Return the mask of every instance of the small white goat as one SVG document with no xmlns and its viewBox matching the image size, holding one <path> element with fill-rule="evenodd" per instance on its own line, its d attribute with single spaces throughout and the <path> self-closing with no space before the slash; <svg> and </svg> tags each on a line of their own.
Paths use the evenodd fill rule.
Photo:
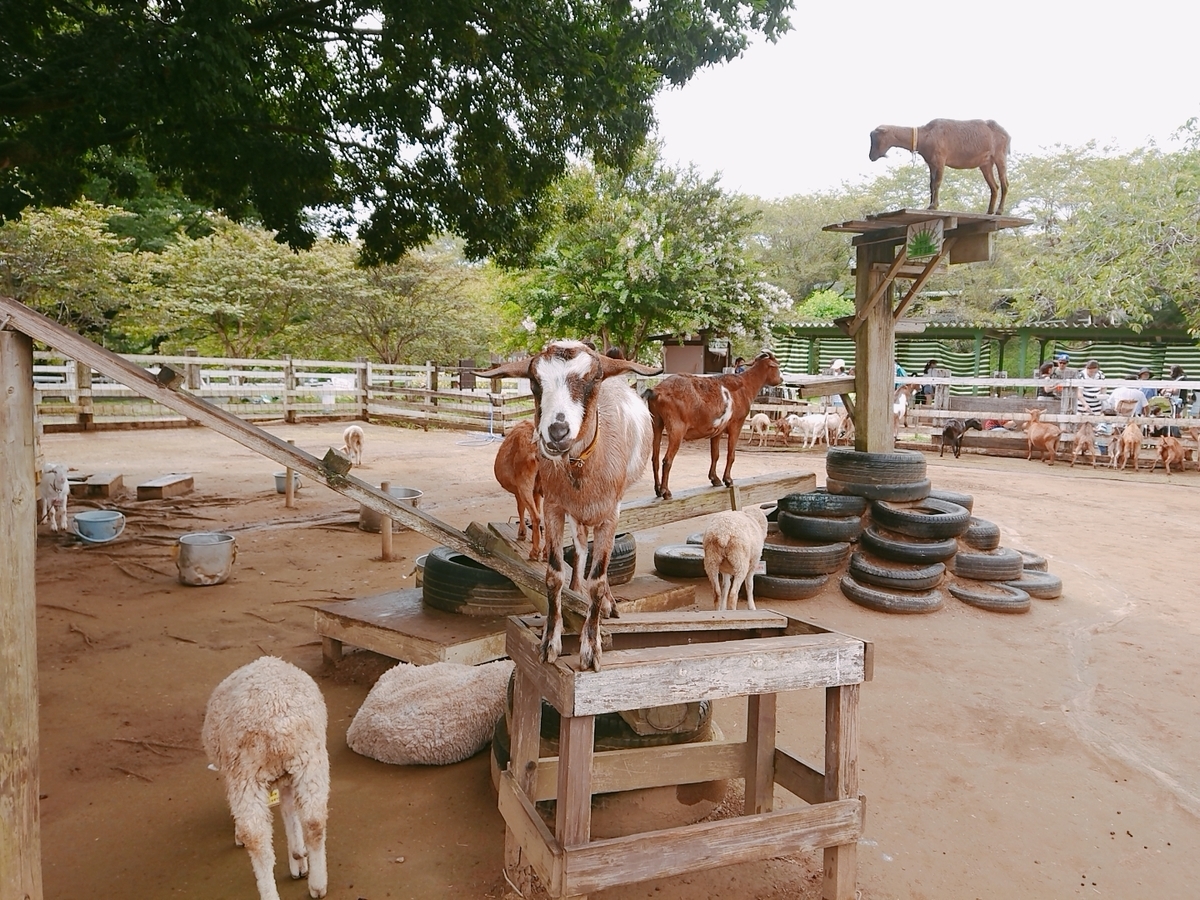
<svg viewBox="0 0 1200 900">
<path fill-rule="evenodd" d="M 361 466 L 365 435 L 363 429 L 357 425 L 350 425 L 343 431 L 343 446 L 340 451 L 349 457 L 353 466 Z"/>
<path fill-rule="evenodd" d="M 703 534 L 704 568 L 712 587 L 718 610 L 736 610 L 739 593 L 744 582 L 746 590 L 748 609 L 756 609 L 753 594 L 753 573 L 762 555 L 768 528 L 767 516 L 759 506 L 753 505 L 744 510 L 722 512 L 714 515 Z"/>
<path fill-rule="evenodd" d="M 483 377 L 527 377 L 535 400 L 534 433 L 538 451 L 538 472 L 544 494 L 545 539 L 549 551 L 546 578 L 548 614 L 541 645 L 542 660 L 553 663 L 560 655 L 562 630 L 561 592 L 565 582 L 562 540 L 567 517 L 575 524 L 576 565 L 573 572 L 572 589 L 588 558 L 586 529 L 594 529 L 592 560 L 579 585 L 590 601 L 580 636 L 580 670 L 599 670 L 601 653 L 599 629 L 600 616 L 615 614 L 615 602 L 607 578 L 622 497 L 627 486 L 641 478 L 651 454 L 652 425 L 649 409 L 621 375 L 630 372 L 647 375 L 657 374 L 660 369 L 602 355 L 578 340 L 556 340 L 537 355 L 480 372 Z"/>
<path fill-rule="evenodd" d="M 298 667 L 274 657 L 264 656 L 234 671 L 215 688 L 207 704 L 201 741 L 213 765 L 223 774 L 229 804 L 235 823 L 235 842 L 248 850 L 261 900 L 279 900 L 273 872 L 275 862 L 269 792 L 278 788 L 288 845 L 290 874 L 294 879 L 307 875 L 310 897 L 323 898 L 327 892 L 326 829 L 330 775 L 326 742 L 327 714 L 323 696 L 313 679 Z"/>
<path fill-rule="evenodd" d="M 68 530 L 67 505 L 69 494 L 68 469 L 65 465 L 52 463 L 44 466 L 39 487 L 39 504 L 40 508 L 39 523 L 48 517 L 52 532 Z"/>
<path fill-rule="evenodd" d="M 757 413 L 750 419 L 751 439 L 752 446 L 757 439 L 757 446 L 765 446 L 771 422 L 769 417 L 763 413 Z"/>
<path fill-rule="evenodd" d="M 816 445 L 823 440 L 828 444 L 828 419 L 825 413 L 813 412 L 801 416 L 793 414 L 788 417 L 791 424 L 791 433 L 801 436 L 803 442 L 802 449 L 807 449 Z"/>
</svg>

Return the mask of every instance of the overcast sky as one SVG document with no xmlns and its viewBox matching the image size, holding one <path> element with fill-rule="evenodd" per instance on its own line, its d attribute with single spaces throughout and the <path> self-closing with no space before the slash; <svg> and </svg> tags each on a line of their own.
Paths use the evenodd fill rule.
<svg viewBox="0 0 1200 900">
<path fill-rule="evenodd" d="M 686 87 L 662 94 L 656 106 L 666 163 L 696 165 L 706 176 L 720 172 L 723 188 L 771 198 L 828 190 L 883 174 L 887 166 L 912 166 L 912 154 L 896 149 L 874 165 L 867 158 L 870 131 L 879 124 L 920 125 L 935 117 L 996 119 L 1011 135 L 1013 155 L 1040 153 L 1059 145 L 1075 147 L 1092 142 L 1126 151 L 1155 141 L 1163 150 L 1177 146 L 1170 136 L 1192 116 L 1200 116 L 1200 76 L 1196 65 L 1200 31 L 1200 3 L 1153 0 L 1123 4 L 1069 0 L 934 3 L 797 0 L 790 33 L 777 43 L 758 42 L 739 60 L 698 74 Z"/>
</svg>

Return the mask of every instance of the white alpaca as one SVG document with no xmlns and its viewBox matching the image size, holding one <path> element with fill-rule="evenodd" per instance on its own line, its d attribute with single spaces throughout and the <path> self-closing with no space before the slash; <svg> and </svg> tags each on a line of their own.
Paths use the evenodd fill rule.
<svg viewBox="0 0 1200 900">
<path fill-rule="evenodd" d="M 235 822 L 235 843 L 248 849 L 261 900 L 279 900 L 273 872 L 275 860 L 272 839 L 272 816 L 268 803 L 271 789 L 278 789 L 288 846 L 290 873 L 294 879 L 307 875 L 310 897 L 325 897 L 328 881 L 325 843 L 330 776 L 326 743 L 327 711 L 321 692 L 311 677 L 296 666 L 274 657 L 265 656 L 234 671 L 215 688 L 208 702 L 202 730 L 202 743 L 212 763 L 224 776 L 228 802 Z"/>
<path fill-rule="evenodd" d="M 39 523 L 49 517 L 50 527 L 53 532 L 66 531 L 68 527 L 67 508 L 69 493 L 68 470 L 64 464 L 48 464 L 43 467 L 42 478 L 39 484 L 39 504 L 40 508 Z"/>
<path fill-rule="evenodd" d="M 349 457 L 353 466 L 361 466 L 365 434 L 363 430 L 359 425 L 350 425 L 343 431 L 343 446 L 340 451 Z"/>
<path fill-rule="evenodd" d="M 703 535 L 704 557 L 704 568 L 712 586 L 718 612 L 727 608 L 736 610 L 740 588 L 745 583 L 748 609 L 756 609 L 753 594 L 753 573 L 761 557 L 768 529 L 767 517 L 759 506 L 753 505 L 745 510 L 723 512 L 714 515 Z"/>
</svg>

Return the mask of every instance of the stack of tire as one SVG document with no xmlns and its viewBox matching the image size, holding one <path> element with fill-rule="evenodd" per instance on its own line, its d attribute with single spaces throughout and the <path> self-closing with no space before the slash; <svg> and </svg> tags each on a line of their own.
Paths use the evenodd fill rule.
<svg viewBox="0 0 1200 900">
<path fill-rule="evenodd" d="M 846 597 L 861 606 L 884 612 L 908 614 L 933 612 L 944 605 L 944 595 L 938 588 L 945 574 L 945 563 L 958 549 L 956 537 L 964 528 L 970 513 L 953 503 L 931 498 L 924 454 L 914 451 L 872 453 L 834 446 L 826 455 L 827 490 L 830 494 L 856 497 L 871 502 L 870 523 L 859 536 L 859 547 L 850 558 L 847 574 L 843 575 L 839 586 Z"/>
<path fill-rule="evenodd" d="M 796 600 L 812 598 L 824 588 L 830 576 L 841 569 L 850 555 L 852 542 L 857 540 L 862 531 L 867 502 L 859 497 L 834 495 L 822 490 L 787 495 L 777 500 L 778 533 L 769 534 L 762 550 L 766 573 L 754 575 L 755 597 L 780 600 Z"/>
<path fill-rule="evenodd" d="M 534 607 L 526 596 L 511 580 L 492 569 L 448 547 L 440 546 L 430 551 L 426 557 L 422 581 L 422 601 L 424 605 L 446 612 L 479 616 L 505 616 L 534 612 Z"/>
<path fill-rule="evenodd" d="M 1031 552 L 1001 547 L 999 527 L 984 519 L 972 517 L 967 528 L 960 537 L 961 546 L 950 562 L 955 578 L 948 588 L 954 598 L 974 607 L 994 612 L 1013 613 L 1027 612 L 1031 606 L 1030 598 L 1055 599 L 1063 593 L 1061 579 L 1048 573 L 1045 559 Z"/>
</svg>

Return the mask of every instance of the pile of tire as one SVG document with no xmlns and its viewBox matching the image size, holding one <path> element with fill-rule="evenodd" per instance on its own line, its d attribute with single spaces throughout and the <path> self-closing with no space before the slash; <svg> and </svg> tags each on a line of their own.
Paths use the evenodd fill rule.
<svg viewBox="0 0 1200 900">
<path fill-rule="evenodd" d="M 953 597 L 969 605 L 993 612 L 1016 613 L 1027 612 L 1031 607 L 1031 597 L 1054 600 L 1062 595 L 1062 579 L 1048 573 L 1045 558 L 1030 552 L 1001 547 L 999 527 L 986 520 L 972 517 L 968 528 L 960 538 L 962 546 L 950 562 L 955 578 L 949 589 Z"/>
<path fill-rule="evenodd" d="M 615 536 L 607 573 L 609 585 L 618 585 L 627 583 L 634 577 L 636 566 L 636 541 L 631 533 L 622 533 Z M 572 543 L 563 548 L 563 560 L 568 567 L 574 567 L 575 551 Z M 590 565 L 593 549 L 593 543 L 588 541 L 587 564 Z"/>
<path fill-rule="evenodd" d="M 425 605 L 445 612 L 481 616 L 506 616 L 530 613 L 536 610 L 527 597 L 510 579 L 472 559 L 445 546 L 439 546 L 427 553 L 422 582 L 422 600 Z"/>
<path fill-rule="evenodd" d="M 877 453 L 865 452 L 843 447 L 831 447 L 826 454 L 826 489 L 831 494 L 860 496 L 866 499 L 899 502 L 922 500 L 930 494 L 931 485 L 926 473 L 926 462 L 922 452 L 905 450 Z"/>
</svg>

